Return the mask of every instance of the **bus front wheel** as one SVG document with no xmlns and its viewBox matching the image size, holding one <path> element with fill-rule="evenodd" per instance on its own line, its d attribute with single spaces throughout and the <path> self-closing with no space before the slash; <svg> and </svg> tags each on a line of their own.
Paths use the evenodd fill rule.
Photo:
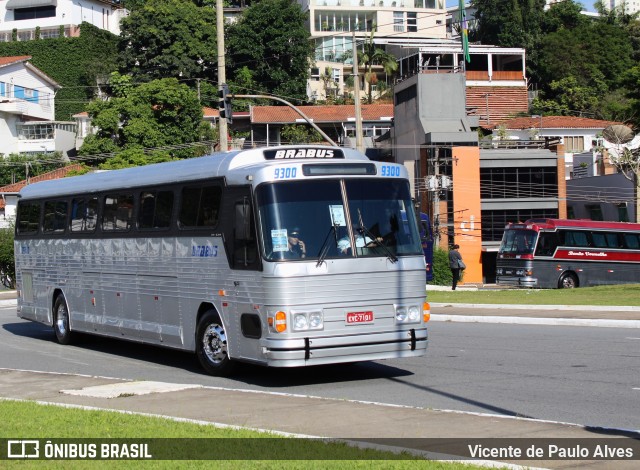
<svg viewBox="0 0 640 470">
<path fill-rule="evenodd" d="M 560 288 L 577 288 L 578 286 L 578 280 L 574 274 L 570 273 L 564 273 L 561 277 L 559 281 L 558 286 Z"/>
<path fill-rule="evenodd" d="M 73 335 L 70 328 L 69 310 L 64 297 L 61 293 L 60 295 L 58 295 L 54 304 L 53 313 L 53 327 L 58 343 L 65 345 L 67 345 L 71 343 L 73 339 Z"/>
<path fill-rule="evenodd" d="M 227 336 L 219 316 L 214 310 L 208 310 L 202 317 L 198 324 L 196 342 L 196 353 L 199 361 L 202 366 L 209 374 L 219 376 L 225 376 L 230 375 L 234 368 L 234 363 L 230 359 L 228 355 L 228 349 Z"/>
</svg>

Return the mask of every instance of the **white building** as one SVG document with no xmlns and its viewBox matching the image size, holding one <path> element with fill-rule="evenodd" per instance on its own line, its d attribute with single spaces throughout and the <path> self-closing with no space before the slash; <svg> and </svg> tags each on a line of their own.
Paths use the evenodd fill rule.
<svg viewBox="0 0 640 470">
<path fill-rule="evenodd" d="M 511 119 L 493 127 L 493 139 L 512 140 L 515 146 L 519 141 L 532 141 L 544 139 L 559 139 L 560 143 L 564 145 L 565 169 L 566 178 L 570 179 L 579 175 L 574 173 L 587 173 L 583 176 L 597 176 L 605 174 L 607 170 L 600 156 L 600 148 L 602 144 L 602 132 L 606 127 L 620 123 L 609 121 L 569 116 L 531 116 Z M 585 163 L 585 158 L 590 161 Z"/>
<path fill-rule="evenodd" d="M 627 14 L 632 14 L 640 12 L 640 0 L 604 0 L 603 2 L 606 8 L 611 11 L 616 10 L 622 11 Z"/>
<path fill-rule="evenodd" d="M 30 63 L 31 56 L 17 56 L 15 57 L 0 57 L 0 156 L 17 153 L 22 154 L 39 154 L 57 151 L 66 152 L 74 148 L 75 122 L 55 122 L 55 110 L 54 103 L 55 93 L 61 86 Z"/>
<path fill-rule="evenodd" d="M 8 0 L 0 2 L 0 40 L 5 42 L 17 40 L 22 41 L 36 39 L 37 35 L 42 39 L 62 36 L 69 37 L 79 36 L 79 25 L 83 22 L 87 22 L 101 29 L 107 30 L 118 36 L 120 32 L 120 20 L 129 13 L 120 4 L 110 0 Z M 14 37 L 14 28 L 16 32 Z"/>
<path fill-rule="evenodd" d="M 303 10 L 309 12 L 309 21 L 308 28 L 315 43 L 315 54 L 316 66 L 312 71 L 312 77 L 308 85 L 308 96 L 320 100 L 326 99 L 327 95 L 341 96 L 344 91 L 346 79 L 352 72 L 353 37 L 360 43 L 373 37 L 375 43 L 378 38 L 393 38 L 397 40 L 421 40 L 425 38 L 446 39 L 446 9 L 444 0 L 298 0 Z M 381 83 L 387 81 L 381 66 L 373 69 L 378 76 L 378 93 L 384 91 Z M 365 88 L 369 85 L 363 82 Z"/>
</svg>

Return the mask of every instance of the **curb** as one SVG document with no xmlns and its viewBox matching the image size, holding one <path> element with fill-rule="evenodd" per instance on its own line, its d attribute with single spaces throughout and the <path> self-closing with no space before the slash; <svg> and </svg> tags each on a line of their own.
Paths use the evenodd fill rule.
<svg viewBox="0 0 640 470">
<path fill-rule="evenodd" d="M 435 314 L 431 314 L 431 321 L 442 322 L 455 322 L 505 324 L 534 325 L 557 326 L 580 326 L 597 327 L 624 328 L 635 329 L 640 328 L 640 320 L 618 320 L 596 319 L 549 318 L 516 317 L 496 316 L 458 315 Z"/>
<path fill-rule="evenodd" d="M 498 309 L 522 309 L 529 310 L 533 309 L 540 310 L 556 310 L 579 311 L 619 311 L 640 312 L 640 307 L 634 306 L 602 306 L 580 305 L 551 305 L 529 304 L 481 304 L 445 302 L 441 303 L 435 302 L 431 302 L 427 301 L 431 307 L 451 307 L 462 308 L 489 309 L 493 308 Z"/>
</svg>

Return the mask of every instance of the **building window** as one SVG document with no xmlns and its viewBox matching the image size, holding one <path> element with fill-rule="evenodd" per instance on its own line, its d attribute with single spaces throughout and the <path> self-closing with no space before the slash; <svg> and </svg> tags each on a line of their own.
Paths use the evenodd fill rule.
<svg viewBox="0 0 640 470">
<path fill-rule="evenodd" d="M 407 31 L 410 32 L 416 32 L 418 31 L 417 24 L 417 12 L 407 12 Z"/>
<path fill-rule="evenodd" d="M 34 19 L 56 17 L 56 6 L 43 6 L 41 7 L 37 7 L 17 9 L 14 10 L 14 20 L 29 20 Z"/>
<path fill-rule="evenodd" d="M 623 222 L 629 222 L 629 217 L 627 205 L 626 203 L 622 203 L 617 205 L 618 217 L 618 221 Z"/>
<path fill-rule="evenodd" d="M 397 32 L 404 32 L 404 13 L 402 12 L 394 12 L 393 15 L 394 31 Z"/>
<path fill-rule="evenodd" d="M 603 216 L 602 211 L 600 204 L 594 204 L 592 205 L 586 205 L 586 209 L 588 213 L 591 220 L 597 221 L 601 221 L 603 220 Z"/>
<path fill-rule="evenodd" d="M 21 140 L 54 139 L 54 128 L 53 124 L 30 124 L 26 125 L 17 125 L 18 134 L 18 138 Z"/>
<path fill-rule="evenodd" d="M 575 153 L 584 151 L 584 136 L 564 136 L 563 138 L 565 146 L 565 152 L 571 153 Z"/>
</svg>

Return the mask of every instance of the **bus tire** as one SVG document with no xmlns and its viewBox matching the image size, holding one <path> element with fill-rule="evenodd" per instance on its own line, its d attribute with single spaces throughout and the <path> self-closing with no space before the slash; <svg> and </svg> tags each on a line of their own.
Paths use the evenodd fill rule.
<svg viewBox="0 0 640 470">
<path fill-rule="evenodd" d="M 580 285 L 577 278 L 574 274 L 570 273 L 564 273 L 560 278 L 559 280 L 558 287 L 562 289 L 563 288 L 576 288 Z"/>
<path fill-rule="evenodd" d="M 235 368 L 235 363 L 228 357 L 228 349 L 227 336 L 223 325 L 218 314 L 213 309 L 209 309 L 202 316 L 198 324 L 196 336 L 196 354 L 201 365 L 207 373 L 217 376 L 227 376 L 231 374 Z"/>
<path fill-rule="evenodd" d="M 64 295 L 61 294 L 56 297 L 53 310 L 53 327 L 56 338 L 59 344 L 66 345 L 70 344 L 73 340 L 74 336 L 70 328 L 70 316 L 68 307 Z"/>
</svg>

